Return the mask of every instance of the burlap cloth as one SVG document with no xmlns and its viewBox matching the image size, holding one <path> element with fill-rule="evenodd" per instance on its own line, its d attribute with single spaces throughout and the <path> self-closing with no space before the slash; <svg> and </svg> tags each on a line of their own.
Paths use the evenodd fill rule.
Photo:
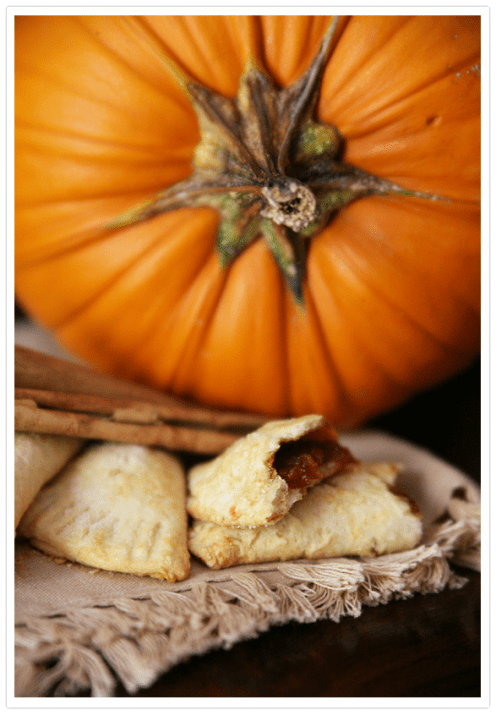
<svg viewBox="0 0 496 716">
<path fill-rule="evenodd" d="M 478 487 L 460 472 L 424 450 L 388 435 L 371 431 L 343 434 L 340 440 L 361 460 L 395 460 L 405 467 L 398 486 L 418 503 L 424 518 L 423 544 L 411 551 L 369 559 L 346 558 L 253 565 L 213 571 L 194 561 L 189 579 L 172 585 L 158 580 L 96 570 L 70 563 L 57 563 L 20 540 L 16 545 L 15 603 L 16 696 L 72 695 L 90 690 L 92 697 L 111 697 L 119 680 L 130 695 L 154 682 L 157 677 L 181 661 L 215 648 L 228 648 L 240 640 L 252 638 L 272 627 L 289 621 L 312 622 L 323 618 L 338 621 L 345 616 L 359 617 L 363 607 L 446 588 L 460 588 L 466 582 L 452 571 L 450 562 L 480 570 L 480 495 Z"/>
</svg>

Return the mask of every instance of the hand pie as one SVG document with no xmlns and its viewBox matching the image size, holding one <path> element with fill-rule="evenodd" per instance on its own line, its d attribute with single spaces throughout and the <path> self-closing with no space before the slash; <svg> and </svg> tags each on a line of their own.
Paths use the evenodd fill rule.
<svg viewBox="0 0 496 716">
<path fill-rule="evenodd" d="M 53 478 L 59 471 L 83 446 L 84 441 L 76 438 L 32 433 L 15 432 L 15 525 L 16 529 L 23 514 L 43 485 Z"/>
<path fill-rule="evenodd" d="M 302 558 L 313 559 L 346 556 L 358 556 L 365 557 L 411 549 L 419 542 L 422 533 L 421 516 L 411 501 L 395 492 L 393 486 L 398 469 L 392 464 L 378 464 L 352 466 L 346 472 L 312 487 L 302 500 L 293 505 L 289 513 L 275 524 L 251 529 L 222 526 L 203 521 L 195 521 L 189 533 L 189 550 L 210 567 L 216 569 L 247 563 L 281 561 Z"/>
<path fill-rule="evenodd" d="M 73 459 L 54 480 L 42 489 L 23 517 L 19 526 L 19 533 L 30 539 L 33 545 L 49 554 L 107 570 L 151 576 L 172 581 L 185 579 L 189 572 L 189 555 L 187 549 L 187 519 L 185 503 L 185 478 L 182 466 L 176 458 L 163 450 L 135 445 L 112 443 L 100 443 L 89 446 L 80 456 Z"/>
<path fill-rule="evenodd" d="M 194 466 L 188 473 L 188 512 L 195 518 L 223 525 L 242 526 L 257 526 L 270 524 L 282 518 L 296 501 L 301 499 L 310 486 L 340 471 L 347 464 L 355 462 L 349 452 L 337 442 L 337 434 L 321 415 L 309 415 L 304 417 L 268 422 L 257 430 L 238 440 L 219 456 L 209 462 Z"/>
</svg>

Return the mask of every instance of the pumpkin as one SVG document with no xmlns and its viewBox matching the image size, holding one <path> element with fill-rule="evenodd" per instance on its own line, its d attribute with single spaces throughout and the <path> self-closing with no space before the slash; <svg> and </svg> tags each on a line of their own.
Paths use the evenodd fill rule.
<svg viewBox="0 0 496 716">
<path fill-rule="evenodd" d="M 480 349 L 480 17 L 463 16 L 354 16 L 335 20 L 322 16 L 17 16 L 15 37 L 16 165 L 16 295 L 21 305 L 68 349 L 107 372 L 215 406 L 279 415 L 324 414 L 340 428 L 355 426 L 466 367 Z"/>
</svg>

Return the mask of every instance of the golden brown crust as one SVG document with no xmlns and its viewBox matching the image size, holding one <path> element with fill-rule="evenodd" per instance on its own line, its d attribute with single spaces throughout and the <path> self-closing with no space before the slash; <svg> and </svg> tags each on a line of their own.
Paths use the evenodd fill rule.
<svg viewBox="0 0 496 716">
<path fill-rule="evenodd" d="M 19 524 L 19 533 L 29 538 L 33 544 L 49 554 L 103 569 L 155 577 L 174 581 L 186 578 L 189 572 L 189 556 L 187 548 L 187 519 L 185 503 L 185 478 L 182 466 L 177 459 L 163 450 L 142 446 L 113 443 L 100 443 L 89 448 L 76 458 L 48 485 L 41 491 Z"/>
<path fill-rule="evenodd" d="M 410 502 L 389 489 L 393 484 L 397 473 L 397 466 L 384 463 L 356 467 L 343 474 L 312 487 L 303 499 L 295 504 L 287 515 L 275 524 L 250 529 L 223 526 L 196 520 L 189 533 L 189 547 L 191 552 L 212 568 L 216 569 L 247 563 L 282 561 L 303 558 L 313 559 L 346 556 L 359 556 L 366 557 L 413 548 L 420 539 L 422 530 L 421 517 L 411 506 Z"/>
<path fill-rule="evenodd" d="M 72 457 L 80 450 L 84 443 L 81 439 L 64 436 L 45 435 L 26 432 L 16 432 L 15 437 L 15 527 L 16 529 L 22 516 L 43 485 L 53 478 Z"/>
</svg>

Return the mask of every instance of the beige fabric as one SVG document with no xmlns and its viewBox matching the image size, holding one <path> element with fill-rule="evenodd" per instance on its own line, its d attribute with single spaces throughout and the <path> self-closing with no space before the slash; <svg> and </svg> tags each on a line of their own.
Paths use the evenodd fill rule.
<svg viewBox="0 0 496 716">
<path fill-rule="evenodd" d="M 317 415 L 308 415 L 303 417 L 284 420 L 270 421 L 257 430 L 238 440 L 220 455 L 209 462 L 195 466 L 188 472 L 188 512 L 195 518 L 225 525 L 252 526 L 263 525 L 275 522 L 288 512 L 292 505 L 305 494 L 305 489 L 290 489 L 284 479 L 277 473 L 272 464 L 275 453 L 283 442 L 295 441 L 324 426 L 324 417 Z"/>
<path fill-rule="evenodd" d="M 84 441 L 76 438 L 28 433 L 15 433 L 15 527 L 17 527 L 22 516 L 42 486 L 54 477 L 61 469 L 82 447 Z"/>
<path fill-rule="evenodd" d="M 242 528 L 217 525 L 209 522 L 195 521 L 189 535 L 189 550 L 210 567 L 217 569 L 240 564 L 305 558 L 316 559 L 327 557 L 357 556 L 366 557 L 412 549 L 420 540 L 422 532 L 421 516 L 408 501 L 391 491 L 397 476 L 397 467 L 387 463 L 362 464 L 346 473 L 316 485 L 276 524 L 252 528 Z"/>
<path fill-rule="evenodd" d="M 104 569 L 163 578 L 173 581 L 185 578 L 189 572 L 189 556 L 186 537 L 187 528 L 185 475 L 180 462 L 164 450 L 135 445 L 112 443 L 98 443 L 87 448 L 67 465 L 50 484 L 45 486 L 36 497 L 20 522 L 18 532 L 46 553 Z"/>
<path fill-rule="evenodd" d="M 421 544 L 410 551 L 370 558 L 337 558 L 245 565 L 213 571 L 193 558 L 189 578 L 173 583 L 121 573 L 97 570 L 71 563 L 60 564 L 18 540 L 16 547 L 15 603 L 16 687 L 19 706 L 26 703 L 22 697 L 54 694 L 62 697 L 88 689 L 94 697 L 112 696 L 118 681 L 131 694 L 152 684 L 159 675 L 181 661 L 214 648 L 225 648 L 288 621 L 311 622 L 324 618 L 338 621 L 344 617 L 359 617 L 365 607 L 416 594 L 463 587 L 464 581 L 453 573 L 450 562 L 480 570 L 480 493 L 478 487 L 459 471 L 424 450 L 384 433 L 362 431 L 341 435 L 339 440 L 362 460 L 377 462 L 386 459 L 404 466 L 397 487 L 416 501 L 422 512 L 424 529 Z M 446 512 L 452 517 L 438 524 L 435 520 Z"/>
</svg>

